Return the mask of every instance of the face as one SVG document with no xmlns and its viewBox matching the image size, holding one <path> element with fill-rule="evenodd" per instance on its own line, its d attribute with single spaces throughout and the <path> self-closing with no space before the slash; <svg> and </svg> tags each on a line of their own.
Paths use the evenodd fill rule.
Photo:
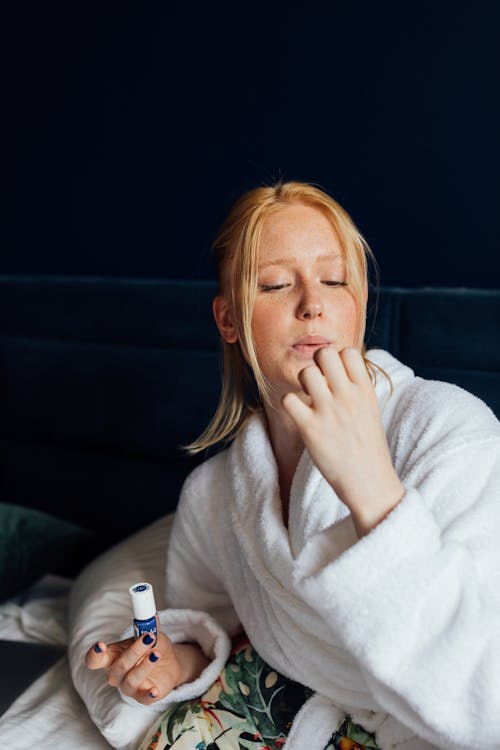
<svg viewBox="0 0 500 750">
<path fill-rule="evenodd" d="M 348 346 L 354 346 L 357 334 L 357 306 L 347 281 L 344 256 L 337 234 L 324 214 L 317 208 L 300 204 L 286 205 L 266 218 L 262 229 L 258 261 L 258 285 L 252 320 L 252 330 L 257 358 L 263 373 L 273 386 L 275 395 L 279 399 L 286 391 L 301 390 L 297 375 L 302 369 L 312 363 L 314 354 L 321 347 L 332 346 L 339 351 Z"/>
</svg>

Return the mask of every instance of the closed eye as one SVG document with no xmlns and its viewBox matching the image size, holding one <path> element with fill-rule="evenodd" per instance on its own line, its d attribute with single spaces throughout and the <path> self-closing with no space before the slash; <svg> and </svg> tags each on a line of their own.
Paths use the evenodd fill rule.
<svg viewBox="0 0 500 750">
<path fill-rule="evenodd" d="M 321 282 L 325 285 L 335 287 L 344 287 L 348 285 L 348 283 L 344 281 L 326 280 L 325 280 Z"/>
<path fill-rule="evenodd" d="M 259 289 L 264 292 L 268 292 L 283 289 L 291 285 L 287 283 L 282 283 L 284 284 L 265 285 L 263 284 L 259 285 Z"/>
</svg>

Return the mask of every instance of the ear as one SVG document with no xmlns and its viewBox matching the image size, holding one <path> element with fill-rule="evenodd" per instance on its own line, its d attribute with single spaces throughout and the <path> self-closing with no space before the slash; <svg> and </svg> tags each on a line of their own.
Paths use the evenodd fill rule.
<svg viewBox="0 0 500 750">
<path fill-rule="evenodd" d="M 228 343 L 236 343 L 238 340 L 238 336 L 232 313 L 225 297 L 221 296 L 216 296 L 213 301 L 212 309 L 216 324 L 223 339 Z"/>
</svg>

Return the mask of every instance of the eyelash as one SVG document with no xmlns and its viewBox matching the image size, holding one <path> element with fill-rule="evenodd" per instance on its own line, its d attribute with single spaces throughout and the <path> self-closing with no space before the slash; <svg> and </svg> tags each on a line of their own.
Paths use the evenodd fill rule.
<svg viewBox="0 0 500 750">
<path fill-rule="evenodd" d="M 260 291 L 266 292 L 279 291 L 292 285 L 289 284 L 279 284 L 277 285 L 259 285 Z M 345 287 L 349 284 L 347 282 L 333 281 L 324 281 L 321 282 L 327 286 L 335 288 L 338 287 Z"/>
</svg>

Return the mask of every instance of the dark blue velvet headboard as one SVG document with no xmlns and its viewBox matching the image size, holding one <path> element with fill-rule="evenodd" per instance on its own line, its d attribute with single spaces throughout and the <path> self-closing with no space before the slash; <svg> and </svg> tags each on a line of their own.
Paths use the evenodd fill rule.
<svg viewBox="0 0 500 750">
<path fill-rule="evenodd" d="M 212 282 L 51 277 L 0 277 L 0 498 L 7 502 L 30 505 L 104 532 L 107 545 L 175 507 L 183 478 L 196 461 L 185 456 L 178 446 L 196 437 L 214 412 L 219 390 L 218 337 L 211 316 L 211 299 L 216 288 Z M 371 325 L 370 344 L 387 348 L 422 376 L 455 382 L 482 397 L 500 416 L 500 292 L 459 289 L 388 289 L 381 290 L 375 325 Z"/>
</svg>

